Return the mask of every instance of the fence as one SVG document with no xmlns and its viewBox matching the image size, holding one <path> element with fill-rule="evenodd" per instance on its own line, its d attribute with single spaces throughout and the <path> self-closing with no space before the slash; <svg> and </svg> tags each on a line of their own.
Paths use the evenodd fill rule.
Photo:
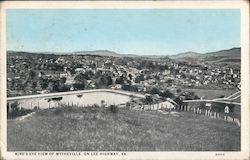
<svg viewBox="0 0 250 160">
<path fill-rule="evenodd" d="M 207 109 L 203 109 L 196 107 L 191 107 L 188 105 L 181 105 L 177 107 L 176 110 L 182 111 L 193 112 L 193 113 L 202 115 L 212 118 L 217 119 L 221 119 L 229 122 L 233 122 L 237 124 L 239 126 L 241 125 L 240 120 L 240 118 L 233 117 L 235 116 L 232 114 L 225 113 L 221 112 L 217 112 Z"/>
<path fill-rule="evenodd" d="M 158 110 L 163 109 L 172 110 L 176 107 L 171 103 L 172 102 L 167 101 L 163 102 L 155 104 L 149 104 L 145 105 L 147 104 L 142 104 L 138 105 L 135 107 L 133 107 L 133 109 L 138 110 Z"/>
<path fill-rule="evenodd" d="M 237 117 L 232 114 L 225 114 L 227 113 L 213 111 L 209 109 L 200 108 L 194 105 L 192 107 L 189 105 L 178 105 L 180 106 L 174 105 L 168 101 L 164 101 L 166 102 L 163 102 L 155 104 L 143 105 L 145 104 L 138 105 L 132 108 L 132 109 L 139 110 L 149 110 L 147 111 L 154 110 L 161 110 L 163 109 L 169 111 L 174 111 L 172 110 L 178 111 L 182 111 L 191 112 L 213 118 L 218 119 L 222 119 L 229 122 L 233 122 L 237 124 L 239 126 L 241 126 L 240 119 L 240 117 Z M 67 104 L 63 104 L 59 102 L 55 101 L 56 102 L 52 101 L 48 103 L 48 108 L 54 108 L 58 107 L 62 105 L 74 106 L 85 107 L 85 105 L 79 103 L 69 102 Z M 17 103 L 11 102 L 13 103 L 8 103 L 7 106 L 8 113 L 12 111 L 12 105 L 13 105 L 20 109 L 22 108 L 22 103 Z M 40 105 L 39 102 L 35 103 L 30 102 L 30 109 L 34 109 L 36 108 L 38 109 Z"/>
<path fill-rule="evenodd" d="M 222 112 L 217 112 L 210 109 L 205 109 L 194 106 L 192 107 L 188 105 L 183 105 L 175 106 L 170 103 L 157 103 L 159 104 L 144 105 L 142 104 L 135 107 L 132 109 L 140 110 L 144 110 L 148 111 L 166 109 L 164 110 L 171 111 L 180 111 L 191 112 L 195 114 L 203 115 L 214 119 L 219 119 L 224 120 L 228 122 L 232 122 L 237 124 L 240 128 L 241 124 L 240 121 L 240 117 L 237 118 L 233 113 L 229 113 L 229 114 Z"/>
</svg>

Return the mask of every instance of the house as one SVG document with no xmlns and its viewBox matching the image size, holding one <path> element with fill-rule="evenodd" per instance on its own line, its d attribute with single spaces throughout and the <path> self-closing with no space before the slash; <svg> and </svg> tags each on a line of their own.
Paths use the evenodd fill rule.
<svg viewBox="0 0 250 160">
<path fill-rule="evenodd" d="M 82 68 L 76 68 L 75 71 L 76 72 L 84 71 L 84 69 Z"/>
<path fill-rule="evenodd" d="M 68 73 L 66 72 L 62 72 L 64 73 L 60 73 L 59 76 L 61 78 L 69 76 L 68 75 Z"/>
</svg>

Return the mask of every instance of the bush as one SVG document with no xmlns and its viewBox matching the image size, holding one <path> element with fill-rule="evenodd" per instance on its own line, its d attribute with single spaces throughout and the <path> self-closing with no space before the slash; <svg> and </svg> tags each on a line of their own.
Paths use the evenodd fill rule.
<svg viewBox="0 0 250 160">
<path fill-rule="evenodd" d="M 154 87 L 148 92 L 151 94 L 159 94 L 160 92 L 158 88 Z"/>
<path fill-rule="evenodd" d="M 77 95 L 78 98 L 80 98 L 84 95 Z"/>
<path fill-rule="evenodd" d="M 35 106 L 34 109 L 35 110 L 39 110 L 40 109 L 39 106 Z"/>
<path fill-rule="evenodd" d="M 160 94 L 159 95 L 165 98 L 173 98 L 174 96 L 175 95 L 168 90 L 163 91 L 165 92 L 160 92 Z"/>
<path fill-rule="evenodd" d="M 11 110 L 12 111 L 8 112 L 7 117 L 7 119 L 10 119 L 25 115 L 34 111 L 30 109 L 19 108 L 19 104 L 18 102 L 14 102 L 11 106 Z"/>
<path fill-rule="evenodd" d="M 153 101 L 153 99 L 151 95 L 146 95 L 145 101 L 144 99 L 145 104 L 151 104 Z"/>
<path fill-rule="evenodd" d="M 112 113 L 117 113 L 118 111 L 118 107 L 115 105 L 110 105 L 109 108 Z"/>
</svg>

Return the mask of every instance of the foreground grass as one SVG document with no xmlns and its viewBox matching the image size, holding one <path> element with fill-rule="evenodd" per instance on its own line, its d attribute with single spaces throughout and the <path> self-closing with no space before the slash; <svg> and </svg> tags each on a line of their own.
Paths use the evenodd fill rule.
<svg viewBox="0 0 250 160">
<path fill-rule="evenodd" d="M 7 143 L 9 151 L 42 150 L 51 150 L 56 151 L 63 150 L 74 151 L 72 150 L 87 151 L 95 150 L 102 151 L 111 151 L 109 150 L 124 151 L 229 151 L 240 150 L 240 128 L 234 124 L 190 113 L 182 112 L 177 115 L 165 114 L 156 112 L 140 111 L 132 111 L 124 109 L 119 109 L 117 113 L 113 113 L 107 108 L 67 108 L 50 109 L 38 111 L 33 115 L 23 120 L 8 120 L 7 131 Z"/>
</svg>

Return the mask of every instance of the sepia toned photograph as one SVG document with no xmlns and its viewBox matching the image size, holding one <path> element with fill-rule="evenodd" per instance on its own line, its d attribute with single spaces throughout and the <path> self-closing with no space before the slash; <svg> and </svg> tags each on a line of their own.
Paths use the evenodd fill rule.
<svg viewBox="0 0 250 160">
<path fill-rule="evenodd" d="M 66 6 L 62 8 L 8 8 L 4 9 L 5 19 L 5 50 L 4 56 L 5 78 L 0 78 L 6 86 L 5 90 L 1 90 L 6 97 L 0 113 L 5 115 L 6 131 L 6 141 L 5 146 L 6 152 L 11 152 L 19 156 L 31 153 L 36 156 L 40 153 L 55 155 L 54 152 L 67 154 L 91 155 L 95 152 L 100 155 L 118 155 L 125 158 L 128 153 L 153 152 L 220 152 L 223 159 L 224 152 L 240 153 L 242 149 L 242 131 L 246 131 L 241 124 L 247 124 L 242 121 L 243 107 L 249 107 L 242 98 L 244 90 L 241 85 L 246 85 L 246 81 L 241 78 L 246 72 L 242 68 L 245 54 L 249 55 L 249 50 L 242 52 L 242 12 L 241 8 L 145 8 L 100 8 L 71 8 Z"/>
</svg>

